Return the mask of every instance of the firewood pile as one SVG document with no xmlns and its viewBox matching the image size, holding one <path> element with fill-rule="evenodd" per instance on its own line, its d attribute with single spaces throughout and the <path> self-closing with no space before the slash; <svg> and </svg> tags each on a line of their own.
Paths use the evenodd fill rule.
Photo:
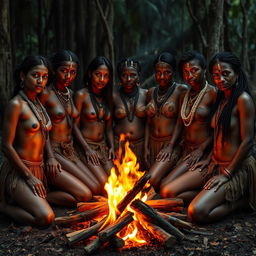
<svg viewBox="0 0 256 256">
<path fill-rule="evenodd" d="M 187 217 L 183 212 L 183 201 L 177 198 L 157 199 L 152 199 L 153 195 L 149 195 L 147 201 L 144 202 L 140 199 L 135 199 L 137 195 L 141 191 L 146 193 L 150 190 L 145 186 L 150 178 L 150 174 L 146 173 L 135 183 L 135 185 L 118 204 L 117 207 L 116 219 L 112 222 L 108 219 L 109 209 L 108 199 L 101 197 L 99 201 L 95 202 L 83 202 L 78 204 L 78 209 L 79 213 L 74 215 L 55 218 L 56 225 L 63 226 L 70 226 L 76 223 L 97 219 L 98 221 L 93 225 L 91 227 L 79 230 L 66 234 L 67 242 L 71 247 L 80 241 L 85 240 L 89 241 L 87 245 L 84 247 L 86 254 L 91 254 L 103 246 L 109 244 L 114 247 L 119 248 L 124 246 L 125 242 L 121 237 L 121 235 L 128 225 L 134 221 L 138 223 L 140 228 L 144 233 L 147 232 L 158 241 L 160 245 L 170 248 L 175 244 L 185 239 L 192 240 L 184 234 L 192 231 L 192 224 L 186 221 Z"/>
</svg>

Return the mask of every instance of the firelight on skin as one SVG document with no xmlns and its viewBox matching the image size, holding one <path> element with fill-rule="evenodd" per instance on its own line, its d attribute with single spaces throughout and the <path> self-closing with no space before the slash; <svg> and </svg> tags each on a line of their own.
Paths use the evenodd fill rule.
<svg viewBox="0 0 256 256">
<path fill-rule="evenodd" d="M 96 70 L 92 71 L 91 76 L 91 83 L 93 92 L 97 94 L 100 94 L 103 88 L 105 88 L 105 87 L 109 81 L 109 70 L 107 66 L 105 65 L 100 65 Z"/>
<path fill-rule="evenodd" d="M 75 62 L 71 61 L 66 61 L 62 63 L 64 64 L 63 65 L 59 66 L 56 71 L 56 80 L 57 78 L 56 84 L 56 88 L 63 91 L 67 87 L 73 82 L 76 77 L 77 71 L 77 65 Z"/>
<path fill-rule="evenodd" d="M 162 62 L 160 62 L 156 64 L 155 69 L 155 77 L 156 81 L 159 85 L 161 87 L 168 87 L 170 84 L 172 78 L 173 72 L 171 65 L 167 64 L 169 63 Z"/>
<path fill-rule="evenodd" d="M 205 82 L 205 70 L 200 66 L 199 61 L 200 60 L 194 59 L 183 64 L 183 79 L 192 87 L 194 91 L 200 91 L 202 87 L 202 83 L 203 85 Z"/>
<path fill-rule="evenodd" d="M 230 95 L 232 88 L 235 84 L 237 79 L 237 75 L 234 71 L 230 65 L 230 64 L 222 62 L 217 62 L 213 67 L 212 71 L 212 75 L 214 82 L 218 88 L 222 91 L 224 91 L 225 95 Z"/>
<path fill-rule="evenodd" d="M 120 81 L 123 88 L 126 93 L 131 93 L 137 85 L 137 84 L 139 80 L 139 76 L 137 70 L 131 67 L 127 67 L 125 68 L 124 68 L 120 76 Z"/>
</svg>

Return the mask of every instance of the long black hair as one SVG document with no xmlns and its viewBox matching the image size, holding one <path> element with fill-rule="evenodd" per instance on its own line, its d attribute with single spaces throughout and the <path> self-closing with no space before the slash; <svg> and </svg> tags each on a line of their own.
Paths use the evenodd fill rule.
<svg viewBox="0 0 256 256">
<path fill-rule="evenodd" d="M 109 72 L 109 80 L 107 84 L 103 89 L 103 99 L 107 101 L 109 109 L 110 109 L 112 113 L 112 107 L 113 103 L 112 99 L 113 81 L 113 69 L 112 64 L 109 59 L 103 56 L 97 56 L 92 60 L 88 66 L 87 70 L 85 74 L 84 81 L 84 86 L 88 88 L 89 92 L 91 89 L 91 76 L 92 72 L 96 70 L 99 66 L 104 65 L 108 68 Z"/>
<path fill-rule="evenodd" d="M 20 76 L 21 72 L 25 75 L 34 67 L 40 65 L 44 65 L 48 70 L 50 74 L 51 67 L 49 62 L 45 57 L 41 56 L 28 56 L 20 63 L 22 64 L 18 65 L 14 72 L 14 80 L 16 85 L 15 85 L 12 97 L 13 97 L 18 94 L 18 93 L 22 88 L 22 81 Z"/>
<path fill-rule="evenodd" d="M 188 62 L 192 60 L 198 60 L 200 67 L 204 70 L 205 70 L 207 66 L 205 58 L 202 54 L 196 51 L 186 51 L 181 57 L 178 64 L 178 70 L 180 78 L 183 80 L 183 65 Z"/>
<path fill-rule="evenodd" d="M 248 84 L 248 81 L 246 76 L 241 66 L 241 62 L 237 56 L 230 52 L 222 52 L 215 55 L 214 55 L 210 61 L 209 66 L 209 71 L 212 75 L 212 70 L 214 65 L 218 62 L 223 62 L 228 63 L 237 75 L 238 76 L 236 84 L 233 85 L 231 94 L 229 98 L 227 103 L 223 109 L 222 113 L 220 115 L 218 122 L 218 126 L 223 128 L 222 129 L 223 135 L 222 139 L 222 143 L 224 140 L 228 135 L 230 127 L 231 115 L 232 111 L 234 107 L 237 103 L 238 98 L 243 92 L 247 92 L 250 96 L 251 95 Z M 219 90 L 217 96 L 216 102 L 214 106 L 213 105 L 213 109 L 217 109 L 220 102 L 224 96 L 223 92 Z"/>
</svg>

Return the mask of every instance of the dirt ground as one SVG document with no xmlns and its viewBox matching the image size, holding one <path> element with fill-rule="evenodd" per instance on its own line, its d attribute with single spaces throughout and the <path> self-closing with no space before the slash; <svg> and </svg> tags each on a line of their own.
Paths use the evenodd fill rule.
<svg viewBox="0 0 256 256">
<path fill-rule="evenodd" d="M 256 255 L 256 213 L 248 212 L 243 211 L 236 213 L 217 223 L 203 226 L 195 226 L 194 229 L 205 233 L 203 234 L 186 234 L 190 237 L 193 237 L 195 241 L 182 241 L 170 249 L 166 249 L 159 245 L 155 244 L 134 248 L 128 248 L 116 249 L 108 247 L 101 248 L 98 252 L 92 255 L 110 256 L 119 255 L 135 256 L 138 255 L 145 255 L 149 256 L 158 255 L 174 256 L 179 255 L 186 256 L 201 255 L 221 255 L 225 256 L 246 255 Z M 65 238 L 66 233 L 73 231 L 71 228 L 60 228 L 53 225 L 46 229 L 41 229 L 29 227 L 23 227 L 13 224 L 9 219 L 0 214 L 0 255 L 31 256 L 37 255 L 44 256 L 54 256 L 63 255 L 68 256 L 85 255 L 84 244 L 70 248 L 67 244 Z M 54 208 L 56 216 L 67 215 L 71 209 L 62 209 Z"/>
</svg>

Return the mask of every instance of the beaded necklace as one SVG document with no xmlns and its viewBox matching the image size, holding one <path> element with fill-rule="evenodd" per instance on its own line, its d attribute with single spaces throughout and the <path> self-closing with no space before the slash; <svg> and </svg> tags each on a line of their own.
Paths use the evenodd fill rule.
<svg viewBox="0 0 256 256">
<path fill-rule="evenodd" d="M 139 97 L 139 88 L 136 86 L 132 93 L 128 94 L 123 91 L 123 88 L 120 88 L 119 93 L 120 93 L 120 97 L 124 105 L 127 116 L 128 121 L 131 122 L 133 121 L 135 114 L 135 112 L 137 104 Z M 128 107 L 128 103 L 129 101 L 130 108 Z"/>
<path fill-rule="evenodd" d="M 197 96 L 192 99 L 194 102 L 188 115 L 186 115 L 187 104 L 188 105 L 189 105 L 189 101 L 192 102 L 189 99 L 189 92 L 191 91 L 188 91 L 185 95 L 182 105 L 181 110 L 181 117 L 185 126 L 187 127 L 190 126 L 193 120 L 196 110 L 200 103 L 208 87 L 208 83 L 207 80 L 204 87 Z"/>
<path fill-rule="evenodd" d="M 159 87 L 155 88 L 153 93 L 153 97 L 156 107 L 156 111 L 158 116 L 160 115 L 161 111 L 162 108 L 164 104 L 167 100 L 172 94 L 176 87 L 176 83 L 174 81 L 172 84 L 164 94 L 162 95 L 159 94 L 160 90 Z"/>
<path fill-rule="evenodd" d="M 105 102 L 104 102 L 102 97 L 101 96 L 102 102 L 100 102 L 97 100 L 97 96 L 91 91 L 93 90 L 87 90 L 89 91 L 89 95 L 94 109 L 97 117 L 97 121 L 100 122 L 104 122 L 107 114 L 106 108 L 107 109 Z M 101 111 L 101 116 L 100 117 L 100 113 Z M 103 110 L 104 113 L 102 113 Z"/>
<path fill-rule="evenodd" d="M 63 92 L 59 90 L 53 85 L 52 84 L 52 88 L 54 92 L 64 109 L 66 113 L 67 120 L 70 127 L 74 126 L 73 125 L 72 118 L 70 118 L 70 114 L 69 114 L 67 109 L 70 103 L 71 107 L 71 114 L 72 116 L 74 105 L 71 96 L 70 90 L 66 87 L 66 92 Z"/>
<path fill-rule="evenodd" d="M 45 139 L 52 124 L 50 118 L 45 109 L 36 96 L 35 103 L 30 100 L 24 92 L 25 91 L 19 91 L 19 94 L 22 98 L 24 100 L 27 102 L 30 108 L 36 117 L 40 124 L 40 126 L 44 139 Z"/>
</svg>

